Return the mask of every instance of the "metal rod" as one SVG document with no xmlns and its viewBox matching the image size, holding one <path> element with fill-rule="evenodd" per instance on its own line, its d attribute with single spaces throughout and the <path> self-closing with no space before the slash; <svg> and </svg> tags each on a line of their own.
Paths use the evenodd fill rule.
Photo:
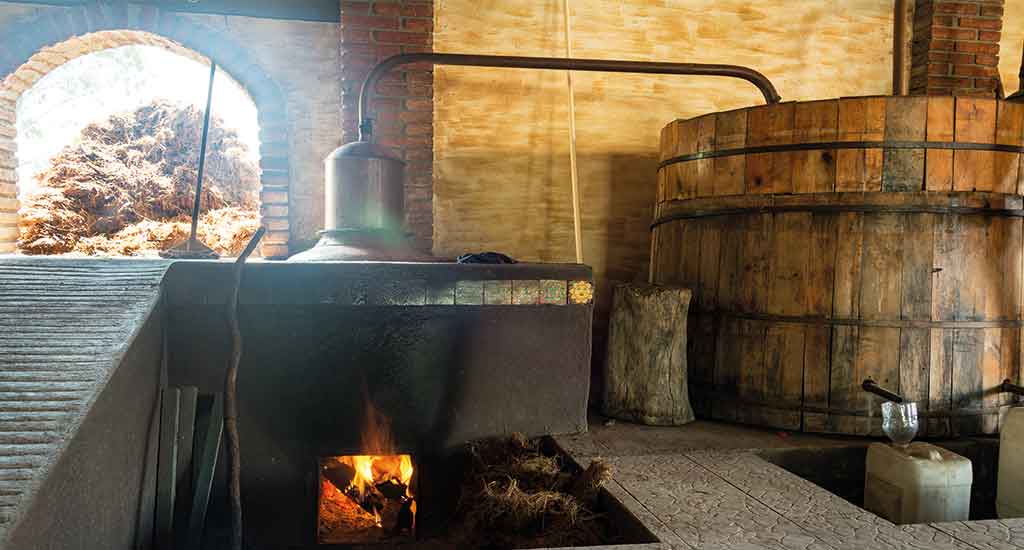
<svg viewBox="0 0 1024 550">
<path fill-rule="evenodd" d="M 191 243 L 195 241 L 197 237 L 197 227 L 200 211 L 202 186 L 203 182 L 209 127 L 214 82 L 216 70 L 216 64 L 211 60 L 207 99 L 204 115 L 198 166 L 196 189 L 193 207 L 189 243 L 187 246 L 191 249 Z"/>
<path fill-rule="evenodd" d="M 466 54 L 434 53 L 411 53 L 395 55 L 382 61 L 374 67 L 363 82 L 359 98 L 360 141 L 366 141 L 372 134 L 372 121 L 368 117 L 370 96 L 378 80 L 396 66 L 422 62 L 445 65 L 536 69 L 647 74 L 662 74 L 733 77 L 748 81 L 759 89 L 768 103 L 778 103 L 781 99 L 772 83 L 761 73 L 753 69 L 736 65 L 633 61 L 534 57 L 501 56 Z"/>
<path fill-rule="evenodd" d="M 865 379 L 862 384 L 862 389 L 867 392 L 872 393 L 886 400 L 898 403 L 904 403 L 905 401 L 903 397 L 895 393 L 881 387 L 874 381 L 870 379 Z"/>
<path fill-rule="evenodd" d="M 238 315 L 238 300 L 244 265 L 247 259 L 255 250 L 266 231 L 265 227 L 260 227 L 252 237 L 246 247 L 233 264 L 233 284 L 227 305 L 227 318 L 232 340 L 232 351 L 225 379 L 224 396 L 224 426 L 228 464 L 229 486 L 229 496 L 231 515 L 231 550 L 243 550 L 243 526 L 242 519 L 240 442 L 237 421 L 238 416 L 237 399 L 237 378 L 243 350 L 243 344 Z"/>
<path fill-rule="evenodd" d="M 572 71 L 566 71 L 568 92 L 568 107 L 570 168 L 575 252 L 577 264 L 583 264 L 582 239 L 582 229 L 577 156 L 576 112 L 573 75 Z M 569 8 L 569 0 L 564 0 L 563 5 L 566 39 L 566 59 L 572 59 L 572 39 L 571 16 Z"/>
<path fill-rule="evenodd" d="M 1011 393 L 1015 394 L 1019 396 L 1024 396 L 1024 386 L 1017 385 L 1012 383 L 1010 379 L 1005 379 L 1002 383 L 1000 387 L 1001 392 Z"/>
</svg>

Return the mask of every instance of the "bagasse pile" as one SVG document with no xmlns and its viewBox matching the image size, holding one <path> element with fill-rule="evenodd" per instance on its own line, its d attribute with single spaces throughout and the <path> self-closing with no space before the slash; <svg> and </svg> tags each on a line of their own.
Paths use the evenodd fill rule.
<svg viewBox="0 0 1024 550">
<path fill-rule="evenodd" d="M 155 102 L 127 114 L 111 116 L 108 120 L 84 128 L 77 143 L 66 147 L 37 178 L 41 188 L 22 202 L 19 249 L 26 254 L 152 255 L 188 237 L 191 210 L 194 199 L 203 116 L 202 111 L 194 107 L 181 107 L 165 102 Z M 259 225 L 258 201 L 259 169 L 234 131 L 225 128 L 219 118 L 211 118 L 198 238 L 223 256 L 239 253 Z"/>
<path fill-rule="evenodd" d="M 599 489 L 611 476 L 610 468 L 602 461 L 594 461 L 582 472 L 572 472 L 559 456 L 545 454 L 540 447 L 540 441 L 527 439 L 517 434 L 512 437 L 481 441 L 469 445 L 470 467 L 463 481 L 453 537 L 461 548 L 507 549 L 584 546 L 612 543 L 614 539 L 605 517 L 596 512 Z"/>
</svg>

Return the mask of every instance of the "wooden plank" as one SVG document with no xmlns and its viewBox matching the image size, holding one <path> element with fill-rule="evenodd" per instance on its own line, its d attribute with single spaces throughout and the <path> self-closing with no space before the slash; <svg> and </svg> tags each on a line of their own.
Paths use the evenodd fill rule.
<svg viewBox="0 0 1024 550">
<path fill-rule="evenodd" d="M 961 142 L 990 144 L 995 142 L 997 109 L 996 100 L 962 96 L 956 98 L 955 130 L 954 141 Z M 995 161 L 994 152 L 988 151 L 956 150 L 954 154 L 954 167 L 953 190 L 958 191 L 992 191 L 995 179 Z"/>
<path fill-rule="evenodd" d="M 871 98 L 844 98 L 839 100 L 837 141 L 879 141 L 884 140 L 886 107 L 885 97 L 873 97 Z M 836 192 L 881 190 L 883 159 L 882 151 L 877 149 L 842 149 L 837 152 L 836 161 Z"/>
<path fill-rule="evenodd" d="M 988 221 L 985 246 L 986 255 L 981 260 L 983 273 L 975 273 L 974 276 L 982 277 L 986 289 L 984 319 L 1021 319 L 1022 256 L 1022 220 L 1018 218 L 990 217 Z"/>
<path fill-rule="evenodd" d="M 768 279 L 770 267 L 770 254 L 772 250 L 773 224 L 773 217 L 771 213 L 748 215 L 742 224 L 744 229 L 740 261 L 740 269 L 739 310 L 744 312 L 753 313 L 763 312 L 767 306 L 769 296 L 768 287 Z"/>
<path fill-rule="evenodd" d="M 928 141 L 951 142 L 954 138 L 954 98 L 950 96 L 934 96 L 927 98 L 928 103 L 927 126 L 926 135 Z M 951 191 L 953 184 L 953 150 L 928 149 L 926 153 L 926 176 L 925 188 L 929 191 Z"/>
<path fill-rule="evenodd" d="M 985 408 L 992 408 L 997 409 L 1002 403 L 1002 395 L 995 390 L 1005 378 L 1004 373 L 1004 332 L 1011 329 L 993 328 L 983 330 L 982 356 L 980 361 L 981 367 L 981 406 Z M 989 434 L 998 433 L 999 425 L 999 413 L 981 415 L 981 433 Z"/>
<path fill-rule="evenodd" d="M 886 118 L 885 141 L 923 141 L 926 136 L 926 123 L 928 116 L 928 101 L 926 97 L 914 96 L 888 97 L 886 104 Z M 882 190 L 891 192 L 918 191 L 924 189 L 925 171 L 925 149 L 886 149 L 884 153 L 884 164 Z"/>
<path fill-rule="evenodd" d="M 789 193 L 793 191 L 793 154 L 789 152 L 747 154 L 746 167 L 746 193 Z M 763 106 L 751 109 L 748 114 L 747 147 L 789 144 L 793 143 L 795 103 L 790 102 Z"/>
<path fill-rule="evenodd" d="M 801 316 L 806 314 L 805 305 L 809 267 L 809 258 L 810 250 L 808 241 L 811 230 L 812 214 L 807 212 L 776 213 L 773 220 L 772 251 L 769 260 L 769 279 L 767 287 L 768 296 L 766 312 L 773 315 Z"/>
<path fill-rule="evenodd" d="M 880 436 L 881 399 L 861 390 L 861 384 L 864 379 L 871 378 L 884 387 L 898 387 L 900 380 L 899 362 L 901 337 L 901 328 L 863 326 L 859 331 L 858 352 L 856 374 L 854 378 L 855 390 L 859 395 L 856 405 L 860 411 L 871 415 L 860 422 L 855 422 L 858 426 L 858 434 Z"/>
<path fill-rule="evenodd" d="M 831 327 L 827 325 L 806 325 L 805 330 L 803 369 L 803 402 L 805 407 L 817 407 L 824 408 L 828 406 L 828 402 L 830 379 L 830 353 Z M 821 413 L 803 413 L 803 430 L 808 431 L 825 431 L 825 416 Z"/>
<path fill-rule="evenodd" d="M 174 519 L 177 469 L 179 406 L 180 392 L 178 388 L 163 388 L 161 395 L 161 411 L 160 444 L 158 467 L 158 482 L 156 508 L 155 535 L 156 547 L 161 550 L 174 548 Z"/>
<path fill-rule="evenodd" d="M 835 325 L 832 330 L 831 364 L 829 380 L 829 408 L 850 410 L 857 409 L 861 399 L 857 378 L 857 362 L 860 326 L 852 325 Z M 854 419 L 846 415 L 832 412 L 827 419 L 825 431 L 836 433 L 857 433 Z"/>
<path fill-rule="evenodd" d="M 918 403 L 919 413 L 923 413 L 928 410 L 929 398 L 929 383 L 931 352 L 931 338 L 930 329 L 908 328 L 902 328 L 900 335 L 899 369 L 898 392 L 907 399 Z"/>
<path fill-rule="evenodd" d="M 180 387 L 176 469 L 175 524 L 179 529 L 187 525 L 191 501 L 193 480 L 193 451 L 198 393 L 198 388 L 193 386 Z"/>
<path fill-rule="evenodd" d="M 907 214 L 904 219 L 904 234 L 901 240 L 903 249 L 900 318 L 907 320 L 930 320 L 932 313 L 933 270 L 934 264 L 935 214 Z"/>
<path fill-rule="evenodd" d="M 678 121 L 672 121 L 661 129 L 659 141 L 659 163 L 676 156 L 677 138 L 677 127 Z"/>
<path fill-rule="evenodd" d="M 721 260 L 720 249 L 723 227 L 723 221 L 718 218 L 710 218 L 703 221 L 703 229 L 700 242 L 700 254 L 699 281 L 696 307 L 696 311 L 711 311 L 717 304 L 719 277 L 719 269 Z"/>
<path fill-rule="evenodd" d="M 864 217 L 859 213 L 844 212 L 837 215 L 837 226 L 834 299 L 834 315 L 838 318 L 858 318 L 860 314 L 861 271 L 862 267 Z"/>
<path fill-rule="evenodd" d="M 721 217 L 721 230 L 720 259 L 717 290 L 717 296 L 719 308 L 725 311 L 735 311 L 739 309 L 739 291 L 742 273 L 740 264 L 741 252 L 744 231 L 742 219 L 736 216 Z"/>
<path fill-rule="evenodd" d="M 837 243 L 837 215 L 831 214 L 814 214 L 811 218 L 808 252 L 808 272 L 805 286 L 804 307 L 807 315 L 818 316 L 824 318 L 832 315 L 833 309 Z"/>
<path fill-rule="evenodd" d="M 1019 147 L 1024 143 L 1024 105 L 999 101 L 997 107 L 996 143 Z M 1020 176 L 1019 172 L 1020 158 L 1020 153 L 997 152 L 993 154 L 995 177 L 993 191 L 1003 193 L 1016 193 Z"/>
<path fill-rule="evenodd" d="M 776 428 L 796 430 L 800 428 L 800 413 L 792 409 L 800 406 L 803 391 L 804 345 L 804 325 L 785 323 L 774 323 L 767 326 L 765 340 L 765 374 L 762 397 L 766 402 L 783 406 L 779 409 L 764 408 L 760 411 L 761 421 L 764 425 Z"/>
<path fill-rule="evenodd" d="M 928 410 L 933 413 L 950 411 L 952 406 L 951 398 L 952 388 L 954 329 L 930 329 L 930 343 L 929 386 Z M 951 434 L 951 424 L 948 416 L 939 418 L 927 418 L 927 433 L 929 437 L 944 437 Z"/>
<path fill-rule="evenodd" d="M 700 197 L 714 196 L 715 172 L 714 159 L 702 159 L 693 162 L 696 188 L 695 196 Z M 696 118 L 697 129 L 696 137 L 697 152 L 711 152 L 716 150 L 716 125 L 717 117 L 714 113 Z"/>
<path fill-rule="evenodd" d="M 932 299 L 932 321 L 947 321 L 960 320 L 960 289 L 968 283 L 965 268 L 965 246 L 962 217 L 957 215 L 938 215 L 935 220 L 934 255 L 933 254 L 934 268 Z"/>
<path fill-rule="evenodd" d="M 679 183 L 677 198 L 682 199 L 696 198 L 697 184 L 697 168 L 694 160 L 671 165 L 678 167 Z M 697 152 L 699 122 L 695 119 L 690 119 L 681 122 L 679 126 L 677 151 L 679 155 L 689 155 Z"/>
<path fill-rule="evenodd" d="M 677 246 L 679 252 L 676 270 L 679 274 L 680 284 L 689 288 L 699 287 L 700 252 L 702 228 L 701 220 L 694 219 L 690 220 L 680 220 L 673 223 L 678 229 L 679 240 Z"/>
<path fill-rule="evenodd" d="M 997 295 L 1003 275 L 999 272 L 1000 266 L 997 256 L 991 249 L 989 238 L 989 226 L 991 218 L 973 215 L 963 216 L 961 227 L 963 243 L 964 280 L 965 285 L 959 289 L 957 320 L 984 321 L 991 302 L 993 308 L 1001 307 L 1002 296 Z"/>
<path fill-rule="evenodd" d="M 715 315 L 707 313 L 697 315 L 690 324 L 692 347 L 688 341 L 689 351 L 690 378 L 692 382 L 690 389 L 691 404 L 697 416 L 708 417 L 711 413 L 711 404 L 703 390 L 713 388 L 716 356 L 717 323 Z"/>
<path fill-rule="evenodd" d="M 714 175 L 713 194 L 717 196 L 742 194 L 744 190 L 746 155 L 734 155 L 736 156 L 721 157 L 714 159 Z M 746 146 L 747 118 L 748 109 L 743 109 L 720 113 L 716 116 L 716 150 L 740 149 Z"/>
<path fill-rule="evenodd" d="M 184 544 L 180 546 L 181 550 L 201 548 L 203 534 L 212 486 L 217 464 L 223 428 L 223 401 L 220 393 L 201 397 L 199 409 L 200 413 L 197 425 L 197 443 L 194 454 L 196 459 L 193 463 L 193 477 L 196 481 L 194 489 L 187 530 L 184 539 Z"/>
<path fill-rule="evenodd" d="M 961 409 L 980 408 L 982 404 L 983 386 L 982 365 L 981 360 L 983 355 L 984 329 L 954 329 L 952 387 L 952 407 L 954 411 Z M 982 416 L 954 416 L 951 423 L 953 436 L 980 433 L 982 426 Z"/>
<path fill-rule="evenodd" d="M 835 189 L 836 169 L 836 150 L 821 150 L 799 151 L 793 153 L 793 192 L 798 193 L 831 192 Z M 838 127 L 838 100 L 799 102 L 795 108 L 795 120 L 794 143 L 819 143 L 836 141 Z"/>
<path fill-rule="evenodd" d="M 737 387 L 737 393 L 742 400 L 763 401 L 766 372 L 765 357 L 765 339 L 767 323 L 762 321 L 748 320 L 740 320 L 738 336 L 736 344 L 740 351 L 739 364 L 739 383 Z M 745 423 L 758 418 L 750 418 L 749 412 L 742 407 L 738 412 L 736 419 Z"/>
<path fill-rule="evenodd" d="M 744 321 L 727 317 L 722 319 L 716 341 L 716 355 L 715 368 L 713 374 L 714 386 L 722 395 L 716 397 L 712 404 L 712 416 L 717 419 L 728 420 L 735 420 L 737 401 L 731 396 L 739 397 L 740 378 L 743 365 L 743 352 L 744 346 L 742 341 L 746 336 L 744 329 L 748 328 Z"/>
<path fill-rule="evenodd" d="M 900 214 L 888 214 L 868 213 L 863 216 L 863 249 L 860 296 L 860 318 L 870 320 L 891 320 L 900 318 L 901 297 L 904 216 Z"/>
</svg>

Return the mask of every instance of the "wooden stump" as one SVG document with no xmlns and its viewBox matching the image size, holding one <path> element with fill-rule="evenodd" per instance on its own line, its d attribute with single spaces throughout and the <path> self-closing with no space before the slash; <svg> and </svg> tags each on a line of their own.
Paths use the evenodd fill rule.
<svg viewBox="0 0 1024 550">
<path fill-rule="evenodd" d="M 609 336 L 604 378 L 603 412 L 606 416 L 651 425 L 682 425 L 695 420 L 688 396 L 686 342 L 687 320 L 691 291 L 687 288 L 642 284 L 624 284 L 615 288 L 609 328 Z"/>
</svg>

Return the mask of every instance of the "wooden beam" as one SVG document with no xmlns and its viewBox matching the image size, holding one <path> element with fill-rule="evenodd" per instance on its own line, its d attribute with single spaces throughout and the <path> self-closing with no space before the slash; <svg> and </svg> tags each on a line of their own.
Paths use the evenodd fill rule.
<svg viewBox="0 0 1024 550">
<path fill-rule="evenodd" d="M 279 0 L 199 0 L 193 3 L 183 0 L 129 0 L 131 4 L 154 5 L 171 12 L 243 16 L 271 19 L 292 20 L 319 22 L 340 22 L 340 2 L 336 0 L 290 0 L 283 2 Z M 77 6 L 86 4 L 86 0 L 0 0 L 0 4 L 9 3 L 46 5 L 53 6 Z"/>
</svg>

